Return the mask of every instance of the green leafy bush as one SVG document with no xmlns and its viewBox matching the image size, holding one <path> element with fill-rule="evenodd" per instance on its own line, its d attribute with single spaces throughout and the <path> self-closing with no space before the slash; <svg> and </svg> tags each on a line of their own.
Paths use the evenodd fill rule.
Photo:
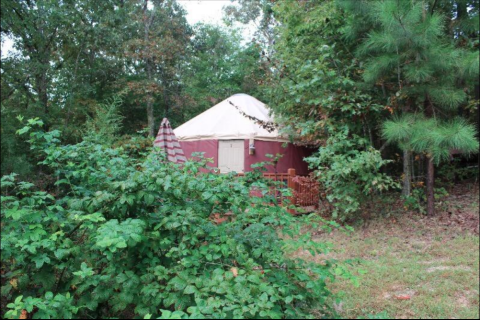
<svg viewBox="0 0 480 320">
<path fill-rule="evenodd" d="M 116 95 L 102 103 L 97 104 L 94 110 L 94 117 L 88 117 L 83 129 L 83 136 L 88 138 L 86 140 L 92 139 L 96 141 L 101 141 L 109 143 L 113 143 L 116 139 L 116 135 L 121 128 L 122 121 L 124 117 L 119 114 L 119 109 L 123 102 L 123 97 L 127 92 L 122 92 Z"/>
<path fill-rule="evenodd" d="M 330 135 L 324 147 L 320 148 L 318 152 L 312 156 L 306 159 L 315 170 L 315 174 L 323 185 L 327 195 L 327 200 L 334 206 L 333 215 L 334 219 L 339 219 L 343 221 L 350 217 L 358 211 L 363 203 L 368 200 L 373 193 L 386 191 L 398 185 L 388 176 L 380 171 L 380 168 L 390 161 L 381 158 L 380 152 L 369 146 L 369 142 L 367 140 L 355 135 L 349 136 L 347 130 Z"/>
<path fill-rule="evenodd" d="M 412 191 L 411 195 L 404 198 L 404 208 L 416 211 L 423 214 L 426 214 L 425 205 L 427 201 L 426 193 L 424 187 L 415 187 Z M 446 189 L 442 187 L 439 188 L 435 188 L 434 193 L 435 200 L 437 201 L 449 195 Z"/>
<path fill-rule="evenodd" d="M 466 166 L 462 163 L 463 159 L 457 157 L 447 162 L 442 164 L 438 170 L 438 174 L 437 176 L 442 184 L 451 187 L 455 184 L 456 180 L 460 180 L 461 181 L 470 179 L 471 180 L 478 180 L 479 174 L 478 166 L 476 165 Z"/>
<path fill-rule="evenodd" d="M 323 223 L 318 217 L 295 218 L 290 215 L 265 194 L 264 198 L 250 198 L 249 193 L 252 186 L 259 188 L 265 185 L 257 171 L 241 177 L 200 172 L 207 166 L 207 160 L 189 161 L 182 166 L 166 162 L 162 153 L 154 150 L 144 159 L 131 158 L 121 147 L 114 149 L 89 141 L 63 146 L 59 145 L 57 132 L 33 131 L 42 121 L 34 120 L 18 132 L 30 135 L 30 144 L 41 158 L 42 164 L 56 171 L 58 188 L 55 195 L 34 189 L 32 184 L 16 180 L 15 173 L 2 178 L 2 233 L 1 238 L 3 282 L 2 295 L 10 302 L 5 317 L 14 318 L 25 312 L 36 318 L 160 317 L 165 318 L 310 318 L 312 308 L 326 317 L 332 317 L 334 312 L 330 307 L 331 295 L 326 284 L 337 274 L 349 277 L 348 270 L 330 260 L 322 264 L 310 263 L 294 257 L 290 253 L 302 249 L 314 254 L 328 252 L 329 245 L 312 241 L 310 234 L 300 232 L 300 228 Z M 222 224 L 214 216 L 226 219 Z"/>
</svg>

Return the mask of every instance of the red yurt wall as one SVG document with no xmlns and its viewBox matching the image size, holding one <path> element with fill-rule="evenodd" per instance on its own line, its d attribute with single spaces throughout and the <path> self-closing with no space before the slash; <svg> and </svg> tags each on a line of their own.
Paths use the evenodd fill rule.
<svg viewBox="0 0 480 320">
<path fill-rule="evenodd" d="M 214 162 L 210 165 L 217 168 L 218 164 L 218 140 L 213 140 L 208 140 L 186 141 L 180 141 L 181 146 L 187 159 L 192 158 L 192 153 L 197 152 L 204 152 L 204 158 L 213 158 Z"/>
<path fill-rule="evenodd" d="M 311 155 L 315 151 L 313 149 L 301 146 L 297 146 L 289 143 L 286 148 L 282 147 L 283 142 L 267 141 L 255 140 L 255 155 L 249 155 L 249 140 L 244 140 L 245 155 L 244 166 L 244 171 L 251 171 L 251 165 L 260 162 L 272 160 L 265 155 L 268 154 L 276 155 L 277 153 L 284 154 L 277 165 L 277 172 L 282 173 L 286 173 L 289 168 L 295 168 L 298 175 L 308 175 L 308 164 L 302 159 Z M 186 157 L 190 159 L 193 152 L 204 152 L 204 158 L 213 158 L 214 162 L 210 166 L 218 167 L 218 140 L 179 141 Z M 272 173 L 276 170 L 271 166 L 267 166 L 267 171 Z"/>
<path fill-rule="evenodd" d="M 256 140 L 254 143 L 255 147 L 255 155 L 249 155 L 249 141 L 245 139 L 245 171 L 251 171 L 251 165 L 260 162 L 272 160 L 265 155 L 267 154 L 271 154 L 275 156 L 278 153 L 284 155 L 279 161 L 277 165 L 277 172 L 282 173 L 286 173 L 289 168 L 295 168 L 298 175 L 307 175 L 309 171 L 308 168 L 308 164 L 302 159 L 313 154 L 313 149 L 295 145 L 288 143 L 286 148 L 282 147 L 283 142 L 265 141 Z M 268 172 L 274 172 L 275 170 L 272 165 L 267 167 Z"/>
</svg>

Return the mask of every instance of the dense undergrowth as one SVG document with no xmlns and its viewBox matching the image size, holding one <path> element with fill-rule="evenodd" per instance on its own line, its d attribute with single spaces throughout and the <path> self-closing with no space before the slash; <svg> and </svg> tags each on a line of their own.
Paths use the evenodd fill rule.
<svg viewBox="0 0 480 320">
<path fill-rule="evenodd" d="M 151 149 L 141 157 L 133 157 L 122 147 L 112 148 L 87 138 L 76 145 L 60 145 L 58 131 L 45 132 L 38 130 L 39 120 L 31 120 L 19 133 L 30 136 L 29 143 L 41 162 L 56 178 L 56 188 L 51 192 L 37 190 L 32 183 L 17 180 L 15 174 L 2 177 L 2 298 L 8 305 L 2 312 L 3 317 L 64 318 L 143 317 L 185 318 L 310 318 L 312 309 L 323 317 L 334 317 L 333 298 L 327 286 L 338 275 L 350 277 L 345 267 L 332 261 L 318 264 L 291 257 L 288 253 L 299 249 L 308 250 L 313 254 L 328 252 L 328 244 L 311 241 L 311 234 L 301 234 L 300 229 L 303 225 L 333 226 L 313 217 L 292 217 L 267 194 L 262 198 L 251 198 L 249 194 L 252 186 L 268 191 L 267 182 L 263 181 L 258 169 L 242 178 L 206 172 L 208 160 L 189 161 L 182 166 L 164 161 L 163 153 Z M 222 216 L 229 213 L 227 222 L 219 223 L 212 216 Z"/>
</svg>

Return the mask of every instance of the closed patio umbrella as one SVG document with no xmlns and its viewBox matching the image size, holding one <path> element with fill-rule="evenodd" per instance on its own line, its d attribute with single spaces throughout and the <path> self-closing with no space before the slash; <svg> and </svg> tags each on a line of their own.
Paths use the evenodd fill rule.
<svg viewBox="0 0 480 320">
<path fill-rule="evenodd" d="M 164 149 L 167 155 L 167 159 L 171 162 L 176 163 L 182 163 L 186 161 L 186 158 L 182 149 L 175 135 L 167 118 L 163 118 L 158 133 L 154 142 L 154 147 L 159 147 Z"/>
</svg>

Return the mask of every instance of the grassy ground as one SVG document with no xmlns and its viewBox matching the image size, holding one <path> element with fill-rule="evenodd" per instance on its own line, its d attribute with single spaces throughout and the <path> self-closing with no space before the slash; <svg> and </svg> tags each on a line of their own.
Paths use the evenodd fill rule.
<svg viewBox="0 0 480 320">
<path fill-rule="evenodd" d="M 343 259 L 360 258 L 360 267 L 367 273 L 359 275 L 361 286 L 355 287 L 350 281 L 342 280 L 335 283 L 332 289 L 342 296 L 342 303 L 337 307 L 342 318 L 354 318 L 385 312 L 392 318 L 479 318 L 479 242 L 478 231 L 467 218 L 475 219 L 478 226 L 478 192 L 469 188 L 455 191 L 441 205 L 435 218 L 427 218 L 417 214 L 408 213 L 396 214 L 387 218 L 378 218 L 360 227 L 351 236 L 337 231 L 327 234 L 320 234 L 316 236 L 317 241 L 330 241 L 337 249 L 326 258 Z M 315 257 L 319 262 L 326 257 Z M 310 256 L 306 253 L 298 253 L 306 257 Z"/>
</svg>

